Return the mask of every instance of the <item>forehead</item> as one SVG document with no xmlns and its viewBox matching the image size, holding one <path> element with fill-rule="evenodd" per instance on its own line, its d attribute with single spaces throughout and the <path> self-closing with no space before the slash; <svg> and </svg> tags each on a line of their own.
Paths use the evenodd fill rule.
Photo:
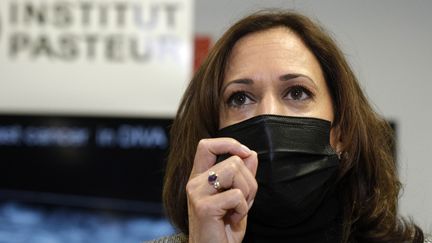
<svg viewBox="0 0 432 243">
<path fill-rule="evenodd" d="M 236 55 L 243 54 L 249 50 L 254 49 L 258 50 L 262 48 L 285 48 L 296 52 L 300 49 L 305 49 L 306 47 L 303 42 L 297 34 L 291 30 L 285 27 L 276 27 L 269 29 L 260 31 L 249 34 L 239 39 L 235 44 L 233 48 L 231 57 Z"/>
<path fill-rule="evenodd" d="M 225 73 L 225 80 L 235 78 L 245 78 L 240 76 L 245 76 L 267 72 L 271 72 L 275 74 L 290 73 L 292 72 L 304 74 L 316 79 L 322 79 L 322 72 L 318 61 L 311 51 L 307 48 L 300 37 L 296 33 L 285 27 L 277 27 L 257 32 L 247 35 L 238 40 L 234 46 L 228 59 L 228 64 Z"/>
</svg>

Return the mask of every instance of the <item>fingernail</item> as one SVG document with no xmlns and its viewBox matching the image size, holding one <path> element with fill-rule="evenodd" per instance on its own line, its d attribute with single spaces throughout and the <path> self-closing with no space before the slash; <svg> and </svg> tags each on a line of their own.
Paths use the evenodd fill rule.
<svg viewBox="0 0 432 243">
<path fill-rule="evenodd" d="M 254 200 L 254 199 L 250 201 L 248 207 L 249 207 L 249 211 L 252 206 L 254 201 Z"/>
<path fill-rule="evenodd" d="M 245 145 L 241 145 L 243 151 L 249 154 L 250 152 L 251 154 L 251 150 L 247 147 Z"/>
</svg>

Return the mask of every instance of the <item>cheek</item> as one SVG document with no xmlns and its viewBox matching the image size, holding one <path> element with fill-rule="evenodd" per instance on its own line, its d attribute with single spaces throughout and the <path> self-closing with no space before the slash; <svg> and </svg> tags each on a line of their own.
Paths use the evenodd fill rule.
<svg viewBox="0 0 432 243">
<path fill-rule="evenodd" d="M 223 109 L 220 109 L 219 120 L 219 129 L 220 129 L 227 126 L 227 117 L 226 112 L 223 111 Z"/>
<path fill-rule="evenodd" d="M 318 117 L 332 122 L 333 124 L 334 118 L 334 110 L 333 103 L 329 95 L 323 100 L 322 104 L 319 108 L 319 115 Z M 341 147 L 340 136 L 339 131 L 337 127 L 332 127 L 330 133 L 330 144 L 333 149 L 337 152 L 340 152 Z"/>
<path fill-rule="evenodd" d="M 334 121 L 334 105 L 333 98 L 332 96 L 328 85 L 324 78 L 318 78 L 317 80 L 318 92 L 316 98 L 316 106 L 314 110 L 317 112 L 318 117 L 332 122 Z"/>
<path fill-rule="evenodd" d="M 334 120 L 334 112 L 333 105 L 330 101 L 327 105 L 321 108 L 320 113 L 323 119 L 333 122 Z"/>
<path fill-rule="evenodd" d="M 241 111 L 234 111 L 227 109 L 225 109 L 221 108 L 219 115 L 219 129 L 223 128 L 227 126 L 232 125 L 248 118 L 252 117 L 253 115 L 248 114 L 247 112 Z"/>
<path fill-rule="evenodd" d="M 317 104 L 316 109 L 314 109 L 316 113 L 318 118 L 324 119 L 333 122 L 334 120 L 334 109 L 332 100 L 327 91 L 326 94 L 322 96 L 318 101 L 317 99 Z"/>
<path fill-rule="evenodd" d="M 235 123 L 233 117 L 232 117 L 233 115 L 228 108 L 223 105 L 220 106 L 219 115 L 219 129 L 223 128 L 232 124 Z"/>
</svg>

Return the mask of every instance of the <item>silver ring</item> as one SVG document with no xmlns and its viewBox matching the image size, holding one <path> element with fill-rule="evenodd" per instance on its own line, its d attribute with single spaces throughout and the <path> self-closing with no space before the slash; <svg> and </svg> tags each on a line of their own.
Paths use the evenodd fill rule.
<svg viewBox="0 0 432 243">
<path fill-rule="evenodd" d="M 213 185 L 213 187 L 217 190 L 221 189 L 220 188 L 220 182 L 217 180 L 216 180 Z"/>
<path fill-rule="evenodd" d="M 219 190 L 221 187 L 220 183 L 218 179 L 218 175 L 213 171 L 209 171 L 208 181 L 215 189 L 219 191 Z"/>
</svg>

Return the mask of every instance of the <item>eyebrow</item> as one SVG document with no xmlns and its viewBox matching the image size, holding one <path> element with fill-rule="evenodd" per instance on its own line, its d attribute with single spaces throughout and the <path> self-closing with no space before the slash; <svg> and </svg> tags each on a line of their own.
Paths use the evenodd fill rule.
<svg viewBox="0 0 432 243">
<path fill-rule="evenodd" d="M 311 82 L 316 88 L 317 86 L 314 80 L 308 76 L 303 74 L 293 73 L 289 73 L 291 74 L 285 74 L 280 76 L 279 79 L 281 81 L 288 81 L 295 78 L 302 77 Z M 251 79 L 246 78 L 242 79 L 239 79 L 233 80 L 227 83 L 222 89 L 222 94 L 228 86 L 232 84 L 252 84 L 255 82 Z"/>
<path fill-rule="evenodd" d="M 223 86 L 221 94 L 222 93 L 224 93 L 224 92 L 229 85 L 234 84 L 252 84 L 255 82 L 251 79 L 244 78 L 246 79 L 238 79 L 230 81 L 225 85 Z"/>
<path fill-rule="evenodd" d="M 317 87 L 317 85 L 313 79 L 306 75 L 302 74 L 295 73 L 291 73 L 289 74 L 281 75 L 279 78 L 280 81 L 286 81 L 300 77 L 302 77 L 309 81 L 310 82 L 316 87 Z"/>
</svg>

